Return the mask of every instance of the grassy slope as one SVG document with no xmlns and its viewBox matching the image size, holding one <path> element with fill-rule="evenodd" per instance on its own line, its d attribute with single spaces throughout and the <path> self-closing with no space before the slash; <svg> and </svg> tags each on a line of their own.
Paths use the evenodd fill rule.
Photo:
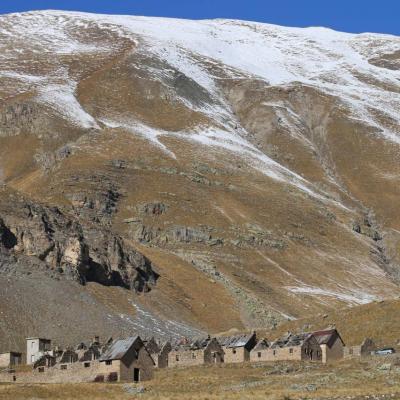
<svg viewBox="0 0 400 400">
<path fill-rule="evenodd" d="M 369 337 L 373 338 L 379 346 L 388 345 L 394 346 L 399 342 L 400 336 L 400 300 L 387 300 L 382 302 L 376 302 L 352 308 L 342 309 L 337 310 L 324 315 L 319 314 L 318 316 L 291 321 L 283 324 L 273 331 L 265 332 L 260 332 L 260 334 L 264 334 L 271 338 L 276 337 L 288 331 L 311 330 L 323 329 L 329 325 L 335 325 L 339 331 L 343 339 L 347 345 L 351 345 L 360 344 L 364 338 Z"/>
</svg>

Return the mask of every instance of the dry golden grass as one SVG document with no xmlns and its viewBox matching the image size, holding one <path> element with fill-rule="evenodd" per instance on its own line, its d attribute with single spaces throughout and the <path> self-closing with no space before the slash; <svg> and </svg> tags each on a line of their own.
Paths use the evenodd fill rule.
<svg viewBox="0 0 400 400">
<path fill-rule="evenodd" d="M 335 398 L 340 399 L 349 398 L 359 399 L 378 394 L 384 398 L 399 398 L 400 394 L 399 380 L 400 376 L 400 368 L 394 366 L 394 358 L 370 358 L 363 361 L 359 360 L 343 361 L 336 364 L 326 365 L 299 363 L 265 363 L 255 364 L 247 363 L 235 365 L 211 366 L 203 366 L 184 369 L 168 369 L 157 371 L 155 380 L 137 385 L 144 388 L 145 392 L 139 396 L 128 391 L 136 386 L 132 384 L 108 384 L 12 385 L 0 385 L 0 400 L 44 399 L 67 400 L 93 399 L 93 400 L 142 398 L 151 400 L 156 399 L 174 400 L 187 399 L 205 400 L 238 399 L 277 399 L 330 399 Z M 391 371 L 378 371 L 378 365 L 391 362 L 393 366 Z"/>
<path fill-rule="evenodd" d="M 127 399 L 132 397 L 125 393 L 120 385 L 92 384 L 51 384 L 47 385 L 41 384 L 33 384 L 11 385 L 3 384 L 5 385 L 0 385 L 0 399 L 5 400 L 24 400 L 28 399 L 69 400 L 89 399 L 93 400 L 114 399 Z"/>
<path fill-rule="evenodd" d="M 380 346 L 397 346 L 400 339 L 400 300 L 387 300 L 379 302 L 375 302 L 357 307 L 340 309 L 323 315 L 291 321 L 281 325 L 276 330 L 270 331 L 260 331 L 258 336 L 266 336 L 273 339 L 289 331 L 316 330 L 325 328 L 329 325 L 335 325 L 339 331 L 346 345 L 354 345 L 361 344 L 364 338 L 368 337 L 373 338 L 376 343 Z"/>
<path fill-rule="evenodd" d="M 125 290 L 120 287 L 109 287 L 98 284 L 94 282 L 91 282 L 86 285 L 88 291 L 96 300 L 116 313 L 122 313 L 127 315 L 131 317 L 134 317 L 136 313 L 136 309 L 132 305 L 134 298 L 134 293 L 130 291 Z"/>
</svg>

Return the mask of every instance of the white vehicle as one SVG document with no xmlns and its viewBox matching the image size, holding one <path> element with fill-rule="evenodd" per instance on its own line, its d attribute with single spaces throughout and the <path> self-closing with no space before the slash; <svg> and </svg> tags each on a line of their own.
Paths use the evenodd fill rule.
<svg viewBox="0 0 400 400">
<path fill-rule="evenodd" d="M 395 353 L 395 349 L 393 348 L 385 348 L 375 351 L 375 355 L 386 355 L 393 354 Z"/>
</svg>

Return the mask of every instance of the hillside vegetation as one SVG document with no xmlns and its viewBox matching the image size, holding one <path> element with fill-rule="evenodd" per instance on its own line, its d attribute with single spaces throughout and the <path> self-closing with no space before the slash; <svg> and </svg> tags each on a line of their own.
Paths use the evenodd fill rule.
<svg viewBox="0 0 400 400">
<path fill-rule="evenodd" d="M 329 314 L 320 324 L 336 323 L 352 341 L 362 338 L 341 322 L 339 310 L 399 296 L 400 218 L 398 207 L 400 192 L 400 102 L 399 37 L 374 34 L 353 35 L 322 28 L 292 28 L 233 20 L 194 21 L 50 11 L 0 15 L 0 333 L 0 350 L 23 350 L 23 337 L 42 334 L 60 342 L 75 342 L 94 336 L 159 335 L 165 339 L 238 329 L 270 329 L 290 319 Z M 376 331 L 366 325 L 367 312 L 352 325 L 374 336 Z M 382 314 L 381 327 L 390 324 Z"/>
</svg>

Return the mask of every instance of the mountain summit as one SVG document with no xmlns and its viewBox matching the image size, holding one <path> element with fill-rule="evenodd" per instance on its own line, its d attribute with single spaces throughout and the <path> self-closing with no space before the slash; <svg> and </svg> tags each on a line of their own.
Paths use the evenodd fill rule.
<svg viewBox="0 0 400 400">
<path fill-rule="evenodd" d="M 0 328 L 5 334 L 5 343 L 35 334 L 64 339 L 66 326 L 71 341 L 91 333 L 116 334 L 136 330 L 143 334 L 156 330 L 161 335 L 193 335 L 199 332 L 274 326 L 281 321 L 398 296 L 400 273 L 400 215 L 397 208 L 400 192 L 400 37 L 374 34 L 353 35 L 322 28 L 292 28 L 233 20 L 197 21 L 45 11 L 0 16 L 0 245 Z"/>
</svg>

